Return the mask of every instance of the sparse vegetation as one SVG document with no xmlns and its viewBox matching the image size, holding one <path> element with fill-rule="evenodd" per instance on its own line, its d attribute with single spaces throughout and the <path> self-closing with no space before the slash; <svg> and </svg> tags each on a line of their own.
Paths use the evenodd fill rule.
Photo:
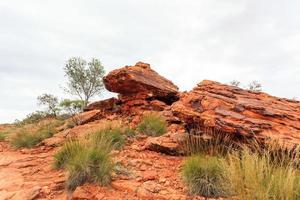
<svg viewBox="0 0 300 200">
<path fill-rule="evenodd" d="M 213 181 L 214 174 L 204 168 L 213 166 L 211 162 L 223 169 L 220 176 L 224 179 L 222 183 L 230 183 L 227 185 L 223 185 L 227 192 L 222 194 L 235 196 L 239 199 L 244 200 L 250 200 L 254 199 L 261 200 L 269 199 L 288 200 L 295 200 L 300 199 L 300 179 L 298 170 L 299 168 L 300 152 L 298 146 L 292 147 L 287 145 L 281 144 L 277 141 L 269 141 L 268 143 L 262 144 L 255 140 L 243 139 L 246 143 L 242 147 L 240 142 L 236 142 L 235 138 L 228 135 L 212 131 L 208 131 L 202 132 L 197 129 L 193 129 L 187 137 L 186 143 L 183 145 L 187 153 L 193 155 L 184 165 L 183 170 L 184 178 L 188 186 L 190 193 L 210 197 L 214 197 L 208 195 L 210 190 L 205 187 L 219 187 L 218 184 L 210 184 L 207 180 L 203 187 L 198 186 L 204 180 L 199 178 L 200 174 L 204 173 L 203 177 Z M 202 173 L 194 172 L 200 169 Z M 196 156 L 195 154 L 206 155 L 204 156 Z"/>
<path fill-rule="evenodd" d="M 41 111 L 35 111 L 35 112 L 28 114 L 22 121 L 16 120 L 15 123 L 16 126 L 22 126 L 26 124 L 34 124 L 39 122 L 47 116 L 46 113 L 45 113 Z"/>
<path fill-rule="evenodd" d="M 120 128 L 107 128 L 100 130 L 92 134 L 93 140 L 96 144 L 97 146 L 101 145 L 97 143 L 104 141 L 104 140 L 109 141 L 110 141 L 114 148 L 119 149 L 120 149 L 124 146 L 125 142 L 125 136 L 123 130 Z"/>
<path fill-rule="evenodd" d="M 46 107 L 46 111 L 44 112 L 48 115 L 56 117 L 57 115 L 59 111 L 58 104 L 59 106 L 58 98 L 51 94 L 44 94 L 37 97 L 38 103 L 38 105 L 44 106 Z"/>
<path fill-rule="evenodd" d="M 0 141 L 5 141 L 7 137 L 7 132 L 0 132 Z"/>
<path fill-rule="evenodd" d="M 57 152 L 54 156 L 54 162 L 53 167 L 56 169 L 60 169 L 64 168 L 71 158 L 72 158 L 77 154 L 82 151 L 85 147 L 84 144 L 78 141 L 71 141 L 73 140 L 66 142 L 60 151 Z"/>
<path fill-rule="evenodd" d="M 108 152 L 104 151 L 100 148 L 95 147 L 89 148 L 87 147 L 73 156 L 69 161 L 66 167 L 69 173 L 67 183 L 67 190 L 71 191 L 75 190 L 78 186 L 82 185 L 87 182 L 98 183 L 104 186 L 110 183 L 111 179 L 111 175 L 114 165 L 112 161 Z"/>
<path fill-rule="evenodd" d="M 241 153 L 230 154 L 224 164 L 229 180 L 234 192 L 238 197 L 239 199 L 246 200 L 251 200 L 255 199 L 260 200 L 272 199 L 281 200 L 295 200 L 300 198 L 300 187 L 299 176 L 297 176 L 294 168 L 290 165 L 281 165 L 277 163 L 273 163 L 269 153 L 267 152 L 261 155 L 256 153 L 254 153 L 246 149 Z"/>
<path fill-rule="evenodd" d="M 75 100 L 65 99 L 61 101 L 59 106 L 60 106 L 62 110 L 64 110 L 66 114 L 70 116 L 71 122 L 74 126 L 72 128 L 76 125 L 80 125 L 82 122 L 82 120 L 80 116 L 78 115 L 82 110 L 84 106 L 84 102 L 81 100 Z"/>
<path fill-rule="evenodd" d="M 240 148 L 240 144 L 236 141 L 233 135 L 223 133 L 213 129 L 208 129 L 204 131 L 204 132 L 197 128 L 195 128 L 189 133 L 187 133 L 182 145 L 180 146 L 184 149 L 183 150 L 187 155 L 202 154 L 214 156 L 225 156 L 229 153 Z"/>
<path fill-rule="evenodd" d="M 22 131 L 18 133 L 11 139 L 11 145 L 15 148 L 23 148 L 21 147 L 31 148 L 38 144 L 41 140 L 42 142 L 42 137 L 39 135 L 32 133 L 30 133 L 26 131 Z"/>
<path fill-rule="evenodd" d="M 121 148 L 125 142 L 123 129 L 109 127 L 104 129 L 97 131 L 91 134 L 86 138 L 80 141 L 70 141 L 66 143 L 60 151 L 55 154 L 54 159 L 54 168 L 58 169 L 65 168 L 68 172 L 68 178 L 66 184 L 67 189 L 70 191 L 74 191 L 78 186 L 82 185 L 87 182 L 98 183 L 102 185 L 106 185 L 110 183 L 111 179 L 111 175 L 114 168 L 114 164 L 111 158 L 110 152 L 114 148 Z"/>
<path fill-rule="evenodd" d="M 30 130 L 21 127 L 15 135 L 10 139 L 11 145 L 15 148 L 23 148 L 21 147 L 31 148 L 35 146 L 45 139 L 53 136 L 56 132 L 55 128 L 63 123 L 63 121 L 59 121 L 57 120 L 58 121 L 53 121 L 49 123 L 46 123 L 36 130 Z"/>
<path fill-rule="evenodd" d="M 150 136 L 159 136 L 164 134 L 167 130 L 167 123 L 165 119 L 159 114 L 154 112 L 149 112 L 151 113 L 147 113 L 143 116 L 142 120 L 138 126 L 138 129 L 140 132 Z"/>
<path fill-rule="evenodd" d="M 252 81 L 250 84 L 249 82 L 248 89 L 255 92 L 260 92 L 262 90 L 262 86 L 259 82 L 255 81 Z"/>
<path fill-rule="evenodd" d="M 230 85 L 238 87 L 240 86 L 241 82 L 236 80 L 232 80 L 230 83 Z"/>
<path fill-rule="evenodd" d="M 230 191 L 230 186 L 228 183 L 228 178 L 224 172 L 225 168 L 224 170 L 222 163 L 219 158 L 215 157 L 207 157 L 198 155 L 188 158 L 183 167 L 183 175 L 188 187 L 190 194 L 195 195 L 200 195 L 206 197 L 225 197 L 229 195 Z"/>
<path fill-rule="evenodd" d="M 277 140 L 274 140 L 267 143 L 258 145 L 262 148 L 256 148 L 259 154 L 263 155 L 267 153 L 270 158 L 271 162 L 275 165 L 286 166 L 292 166 L 297 169 L 300 169 L 300 146 L 295 144 L 292 148 L 292 146 L 281 143 Z"/>
<path fill-rule="evenodd" d="M 74 57 L 69 59 L 64 68 L 65 75 L 68 79 L 67 86 L 64 91 L 77 96 L 84 102 L 84 106 L 86 106 L 90 98 L 96 95 L 100 94 L 103 88 L 103 81 L 102 79 L 105 73 L 104 68 L 100 60 L 93 58 L 89 63 L 83 59 L 79 57 Z"/>
<path fill-rule="evenodd" d="M 128 138 L 132 138 L 136 136 L 136 134 L 135 130 L 134 130 L 130 128 L 125 126 L 124 128 L 123 126 L 123 132 L 122 130 L 123 134 L 124 135 Z"/>
<path fill-rule="evenodd" d="M 241 87 L 245 89 L 255 92 L 261 92 L 262 90 L 262 86 L 258 81 L 254 81 L 250 82 L 247 86 L 242 86 L 244 85 L 241 86 L 241 82 L 236 80 L 233 80 L 229 82 L 230 85 L 238 87 Z"/>
</svg>

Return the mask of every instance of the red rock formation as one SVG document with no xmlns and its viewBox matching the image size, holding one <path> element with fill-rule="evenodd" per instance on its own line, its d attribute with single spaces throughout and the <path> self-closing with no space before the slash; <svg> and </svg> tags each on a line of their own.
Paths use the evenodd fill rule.
<svg viewBox="0 0 300 200">
<path fill-rule="evenodd" d="M 151 98 L 161 100 L 167 103 L 172 103 L 178 99 L 178 87 L 168 80 L 158 74 L 158 73 L 151 69 L 149 64 L 139 62 L 134 66 L 126 66 L 122 68 L 113 71 L 103 78 L 104 83 L 107 90 L 121 94 L 123 98 L 135 96 L 134 97 L 138 94 L 140 98 L 137 99 L 142 99 Z"/>
<path fill-rule="evenodd" d="M 116 113 L 134 116 L 135 115 L 141 115 L 145 111 L 149 110 L 156 111 L 162 111 L 170 104 L 179 99 L 178 87 L 168 80 L 158 74 L 158 73 L 151 69 L 149 64 L 139 62 L 134 66 L 127 66 L 113 71 L 103 78 L 105 86 L 109 91 L 119 93 L 118 98 L 119 99 L 113 98 L 92 103 L 84 111 L 99 110 L 107 115 Z"/>
<path fill-rule="evenodd" d="M 198 126 L 202 129 L 208 127 L 215 128 L 223 132 L 233 134 L 247 136 L 254 136 L 259 139 L 277 139 L 289 143 L 296 143 L 300 144 L 300 102 L 271 96 L 265 93 L 259 92 L 253 92 L 248 90 L 244 90 L 237 87 L 225 85 L 211 81 L 203 81 L 194 88 L 191 92 L 183 93 L 179 101 L 172 105 L 172 110 L 173 114 L 186 123 L 189 127 Z"/>
<path fill-rule="evenodd" d="M 84 111 L 99 110 L 104 111 L 102 112 L 112 111 L 116 109 L 116 105 L 118 104 L 119 100 L 113 97 L 108 99 L 95 102 L 94 102 L 90 104 L 86 107 L 85 106 Z"/>
</svg>

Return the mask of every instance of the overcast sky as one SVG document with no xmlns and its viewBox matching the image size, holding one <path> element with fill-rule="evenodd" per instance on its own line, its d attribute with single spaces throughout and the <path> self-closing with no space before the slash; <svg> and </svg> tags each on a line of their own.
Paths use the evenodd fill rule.
<svg viewBox="0 0 300 200">
<path fill-rule="evenodd" d="M 104 0 L 4 0 L 0 0 L 0 123 L 11 122 L 15 119 L 20 119 L 30 112 L 40 109 L 36 104 L 36 97 L 43 93 L 51 93 L 63 98 L 68 96 L 61 91 L 60 86 L 64 85 L 64 75 L 62 69 L 67 59 L 73 56 L 80 56 L 87 59 L 95 57 L 101 60 L 107 72 L 118 67 L 134 64 L 138 61 L 143 61 L 151 64 L 156 71 L 170 79 L 183 90 L 190 90 L 199 82 L 204 79 L 209 79 L 227 83 L 234 79 L 240 80 L 244 85 L 255 79 L 263 85 L 263 90 L 275 96 L 292 98 L 300 96 L 300 0 L 217 0 Z M 107 92 L 98 99 L 109 96 Z"/>
</svg>

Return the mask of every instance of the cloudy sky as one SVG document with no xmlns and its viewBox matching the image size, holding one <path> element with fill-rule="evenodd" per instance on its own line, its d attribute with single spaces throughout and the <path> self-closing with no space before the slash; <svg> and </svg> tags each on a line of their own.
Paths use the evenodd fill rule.
<svg viewBox="0 0 300 200">
<path fill-rule="evenodd" d="M 20 119 L 30 112 L 40 109 L 36 104 L 36 97 L 43 93 L 51 93 L 63 98 L 68 96 L 62 92 L 61 87 L 65 81 L 62 69 L 67 59 L 73 56 L 80 56 L 87 59 L 95 57 L 101 60 L 107 71 L 126 65 L 135 64 L 138 60 L 150 63 L 156 71 L 170 79 L 183 90 L 189 90 L 203 79 L 211 79 L 226 83 L 234 79 L 239 80 L 245 85 L 255 79 L 263 85 L 263 90 L 276 96 L 292 98 L 300 96 L 300 0 L 292 0 L 187 0 L 79 0 L 0 0 L 0 123 L 11 122 L 16 118 Z M 109 96 L 107 92 L 97 99 Z"/>
</svg>

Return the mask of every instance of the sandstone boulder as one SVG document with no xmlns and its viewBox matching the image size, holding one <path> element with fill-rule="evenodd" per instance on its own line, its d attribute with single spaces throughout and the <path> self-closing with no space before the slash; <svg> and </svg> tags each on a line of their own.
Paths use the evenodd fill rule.
<svg viewBox="0 0 300 200">
<path fill-rule="evenodd" d="M 149 150 L 162 153 L 169 155 L 184 155 L 184 150 L 182 147 L 185 137 L 186 136 L 182 133 L 174 132 L 176 133 L 168 133 L 158 137 L 151 137 L 147 138 L 144 148 L 148 150 Z"/>
<path fill-rule="evenodd" d="M 178 87 L 172 83 L 172 82 L 161 76 L 158 73 L 151 69 L 149 64 L 139 62 L 134 66 L 126 66 L 122 68 L 113 71 L 103 78 L 104 83 L 107 90 L 121 94 L 122 98 L 125 99 L 127 95 L 131 99 L 137 99 L 135 95 L 138 94 L 139 98 L 138 99 L 142 99 L 151 98 L 160 100 L 170 104 L 178 99 Z"/>
<path fill-rule="evenodd" d="M 104 112 L 107 112 L 116 110 L 117 106 L 117 105 L 119 101 L 117 98 L 112 97 L 112 98 L 107 99 L 99 101 L 94 102 L 90 104 L 86 107 L 84 109 L 85 113 L 87 111 L 96 110 L 100 110 Z"/>
<path fill-rule="evenodd" d="M 300 102 L 281 98 L 274 97 L 262 92 L 255 92 L 210 81 L 205 80 L 199 84 L 190 92 L 182 93 L 179 101 L 175 102 L 171 107 L 173 114 L 186 123 L 188 129 L 195 127 L 204 130 L 207 128 L 214 128 L 225 133 L 234 134 L 237 136 L 245 136 L 254 137 L 260 140 L 270 139 L 274 139 L 289 143 L 295 143 L 300 144 Z"/>
</svg>

